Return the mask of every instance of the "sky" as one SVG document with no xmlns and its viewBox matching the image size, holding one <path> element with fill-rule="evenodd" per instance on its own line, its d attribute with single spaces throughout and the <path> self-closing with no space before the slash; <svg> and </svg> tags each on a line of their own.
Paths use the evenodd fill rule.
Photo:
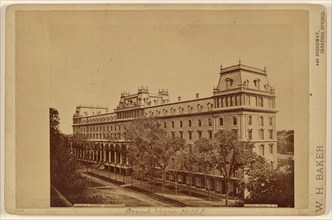
<svg viewBox="0 0 332 220">
<path fill-rule="evenodd" d="M 266 67 L 270 84 L 275 87 L 276 94 L 277 122 L 277 130 L 293 129 L 294 103 L 294 93 L 293 89 L 296 82 L 294 76 L 305 74 L 306 68 L 302 66 L 301 55 L 307 51 L 300 49 L 308 43 L 300 37 L 307 31 L 305 24 L 306 14 L 295 11 L 264 11 L 158 11 L 89 11 L 85 12 L 55 12 L 44 16 L 48 29 L 48 53 L 50 77 L 49 89 L 50 107 L 58 109 L 61 121 L 60 128 L 63 133 L 72 133 L 72 119 L 76 106 L 81 104 L 107 106 L 112 110 L 117 106 L 122 91 L 136 93 L 139 86 L 147 86 L 151 92 L 157 92 L 161 87 L 169 90 L 171 101 L 176 101 L 179 95 L 184 100 L 194 99 L 196 92 L 202 97 L 212 96 L 213 87 L 217 85 L 219 76 L 219 69 L 221 64 L 225 67 L 238 64 L 240 58 L 242 64 L 260 68 Z"/>
</svg>

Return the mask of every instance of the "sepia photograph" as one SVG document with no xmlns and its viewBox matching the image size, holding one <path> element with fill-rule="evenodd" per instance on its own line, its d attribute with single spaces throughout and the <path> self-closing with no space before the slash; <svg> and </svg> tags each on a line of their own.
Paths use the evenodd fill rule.
<svg viewBox="0 0 332 220">
<path fill-rule="evenodd" d="M 89 16 L 102 20 L 105 25 L 55 25 L 50 31 L 50 65 L 51 77 L 50 136 L 51 206 L 98 206 L 161 207 L 294 207 L 294 136 L 292 98 L 292 57 L 293 45 L 289 38 L 293 30 L 287 25 L 252 25 L 236 24 L 246 17 L 287 16 L 289 20 L 304 20 L 308 14 L 301 12 L 219 12 L 134 11 L 108 11 L 102 13 L 71 13 L 71 17 L 77 21 Z M 234 21 L 232 25 L 221 23 L 230 19 Z"/>
<path fill-rule="evenodd" d="M 7 212 L 16 214 L 148 216 L 295 215 L 317 215 L 325 213 L 326 187 L 327 128 L 326 120 L 326 10 L 321 5 L 230 5 L 214 4 L 198 5 L 154 4 L 101 5 L 60 5 L 10 5 L 6 11 L 6 94 L 5 199 Z"/>
</svg>

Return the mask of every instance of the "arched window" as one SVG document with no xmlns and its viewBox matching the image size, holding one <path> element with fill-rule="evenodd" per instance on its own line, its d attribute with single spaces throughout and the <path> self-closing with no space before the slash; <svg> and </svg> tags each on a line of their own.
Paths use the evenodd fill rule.
<svg viewBox="0 0 332 220">
<path fill-rule="evenodd" d="M 188 126 L 191 127 L 192 127 L 192 121 L 190 119 L 188 122 Z"/>
<path fill-rule="evenodd" d="M 229 78 L 228 78 L 224 81 L 226 81 L 226 89 L 227 89 L 231 88 L 233 84 L 233 80 Z"/>
<path fill-rule="evenodd" d="M 198 119 L 198 127 L 201 127 L 202 123 L 201 125 L 201 119 Z"/>
<path fill-rule="evenodd" d="M 181 120 L 180 122 L 180 128 L 184 127 L 183 126 L 183 122 Z"/>
<path fill-rule="evenodd" d="M 174 121 L 172 121 L 171 124 L 172 124 L 172 128 L 174 128 Z"/>
<path fill-rule="evenodd" d="M 190 105 L 186 108 L 188 108 L 188 113 L 192 113 L 192 107 Z"/>
<path fill-rule="evenodd" d="M 257 89 L 260 89 L 260 78 L 259 80 L 258 78 L 254 80 L 254 84 Z"/>
</svg>

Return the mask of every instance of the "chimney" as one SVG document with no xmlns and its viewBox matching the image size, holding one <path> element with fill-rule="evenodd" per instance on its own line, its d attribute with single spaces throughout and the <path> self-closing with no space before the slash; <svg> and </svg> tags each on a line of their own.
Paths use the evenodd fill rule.
<svg viewBox="0 0 332 220">
<path fill-rule="evenodd" d="M 178 96 L 178 101 L 181 101 L 181 96 Z"/>
<path fill-rule="evenodd" d="M 196 93 L 196 99 L 199 99 L 199 93 Z"/>
</svg>

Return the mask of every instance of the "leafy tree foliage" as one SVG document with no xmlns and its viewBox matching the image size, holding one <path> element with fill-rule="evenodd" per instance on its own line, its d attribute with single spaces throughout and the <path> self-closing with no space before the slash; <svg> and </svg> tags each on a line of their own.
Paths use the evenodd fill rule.
<svg viewBox="0 0 332 220">
<path fill-rule="evenodd" d="M 158 174 L 161 176 L 162 184 L 162 190 L 166 179 L 167 170 L 170 168 L 171 158 L 175 152 L 179 150 L 184 144 L 184 140 L 178 139 L 179 138 L 173 139 L 168 136 L 165 130 L 161 128 L 156 119 L 152 118 L 137 118 L 132 123 L 125 125 L 125 138 L 129 143 L 129 148 L 128 157 L 133 169 L 133 175 L 141 180 L 146 179 L 152 182 Z"/>
<path fill-rule="evenodd" d="M 192 174 L 194 170 L 195 164 L 195 159 L 192 145 L 188 145 L 176 152 L 174 158 L 174 165 L 175 169 L 184 171 L 189 175 L 189 179 L 187 179 L 186 183 L 188 187 L 190 198 L 190 206 L 191 204 L 191 200 L 192 192 L 191 186 L 192 188 Z"/>
<path fill-rule="evenodd" d="M 294 152 L 294 131 L 292 130 L 281 130 L 283 131 L 278 131 L 277 134 L 278 143 L 277 145 L 278 153 L 283 154 L 293 154 Z"/>
<path fill-rule="evenodd" d="M 50 120 L 50 144 L 51 180 L 51 184 L 61 190 L 61 192 L 80 193 L 85 187 L 86 181 L 76 172 L 77 168 L 77 164 L 72 156 L 70 147 L 70 140 L 69 136 L 63 135 L 59 129 L 60 120 L 58 111 L 54 108 L 50 108 L 49 112 Z"/>
<path fill-rule="evenodd" d="M 247 203 L 268 204 L 276 204 L 280 207 L 294 207 L 294 168 L 292 163 L 288 166 L 278 167 L 274 169 L 266 162 L 264 158 L 259 157 L 248 171 L 247 174 L 246 188 L 250 193 L 249 197 L 246 200 Z"/>
<path fill-rule="evenodd" d="M 209 200 L 210 198 L 210 190 L 209 185 L 207 181 L 207 174 L 208 174 L 212 171 L 215 164 L 213 152 L 214 148 L 213 141 L 210 139 L 205 138 L 201 138 L 195 142 L 194 145 L 193 156 L 194 162 L 197 166 L 200 172 L 204 173 L 205 185 L 207 186 L 208 194 Z"/>
<path fill-rule="evenodd" d="M 213 154 L 214 160 L 213 160 L 221 174 L 223 176 L 225 191 L 226 206 L 228 205 L 229 183 L 231 178 L 234 177 L 239 170 L 245 168 L 246 165 L 250 164 L 252 160 L 253 160 L 258 156 L 252 151 L 253 146 L 251 143 L 247 142 L 240 141 L 237 136 L 237 134 L 232 131 L 228 130 L 219 130 L 214 136 L 214 149 Z"/>
</svg>

